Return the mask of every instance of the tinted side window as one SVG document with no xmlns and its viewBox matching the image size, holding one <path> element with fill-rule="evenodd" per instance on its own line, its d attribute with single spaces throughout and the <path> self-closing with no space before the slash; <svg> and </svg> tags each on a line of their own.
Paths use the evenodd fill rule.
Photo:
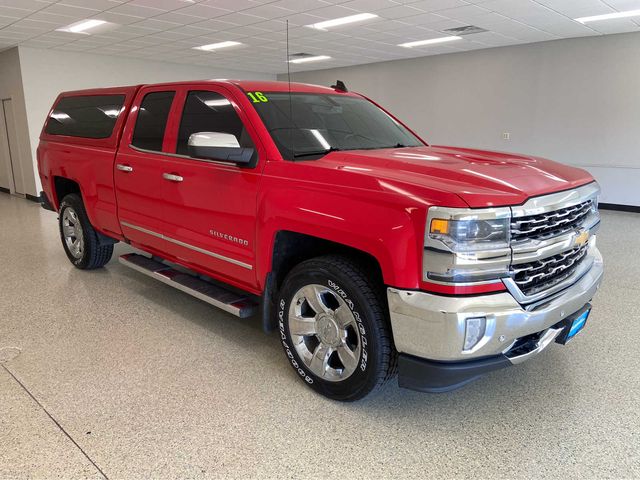
<svg viewBox="0 0 640 480">
<path fill-rule="evenodd" d="M 125 95 L 91 95 L 87 96 L 81 96 L 63 97 L 54 108 L 47 122 L 45 133 L 55 135 L 61 135 L 99 139 L 110 137 L 118 117 L 121 113 L 125 98 Z"/>
<path fill-rule="evenodd" d="M 147 150 L 158 151 L 162 151 L 162 147 L 166 125 L 175 92 L 170 91 L 166 92 L 154 92 L 146 94 L 141 104 L 136 121 L 133 135 L 132 144 L 136 147 Z"/>
<path fill-rule="evenodd" d="M 178 135 L 177 154 L 188 155 L 188 140 L 191 134 L 199 132 L 218 132 L 234 134 L 241 147 L 253 148 L 254 145 L 241 120 L 228 99 L 218 93 L 207 91 L 190 91 L 185 103 Z"/>
</svg>

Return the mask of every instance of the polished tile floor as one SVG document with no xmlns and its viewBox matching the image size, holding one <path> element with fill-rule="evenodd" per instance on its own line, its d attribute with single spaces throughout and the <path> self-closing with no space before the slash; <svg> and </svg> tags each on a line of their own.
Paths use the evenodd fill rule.
<svg viewBox="0 0 640 480">
<path fill-rule="evenodd" d="M 262 334 L 258 319 L 240 320 L 122 266 L 115 260 L 99 271 L 85 272 L 74 269 L 64 255 L 57 233 L 56 216 L 27 201 L 0 193 L 0 478 L 240 478 L 640 478 L 640 214 L 605 212 L 598 243 L 606 259 L 606 278 L 585 331 L 567 347 L 553 346 L 542 356 L 521 366 L 494 373 L 458 391 L 445 394 L 420 394 L 389 385 L 377 396 L 352 404 L 331 403 L 304 387 L 285 360 L 275 335 Z M 117 245 L 117 255 L 129 251 L 126 245 Z"/>
</svg>

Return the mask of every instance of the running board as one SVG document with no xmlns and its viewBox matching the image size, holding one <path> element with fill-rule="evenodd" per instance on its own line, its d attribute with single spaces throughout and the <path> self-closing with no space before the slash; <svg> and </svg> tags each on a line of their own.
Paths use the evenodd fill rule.
<svg viewBox="0 0 640 480">
<path fill-rule="evenodd" d="M 181 272 L 163 263 L 142 255 L 133 253 L 119 256 L 119 262 L 124 265 L 195 297 L 219 308 L 241 318 L 245 318 L 251 316 L 257 312 L 258 304 L 251 300 L 250 295 L 236 293 L 203 280 L 195 276 Z"/>
</svg>

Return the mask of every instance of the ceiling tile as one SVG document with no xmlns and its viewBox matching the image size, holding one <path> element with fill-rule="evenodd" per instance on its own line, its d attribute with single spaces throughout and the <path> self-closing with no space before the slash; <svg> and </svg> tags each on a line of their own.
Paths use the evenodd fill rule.
<svg viewBox="0 0 640 480">
<path fill-rule="evenodd" d="M 156 18 L 149 18 L 151 19 L 141 20 L 131 25 L 135 27 L 139 27 L 156 31 L 160 31 L 169 30 L 180 26 L 180 24 L 174 22 L 170 22 L 154 19 Z"/>
<path fill-rule="evenodd" d="M 422 0 L 415 2 L 408 2 L 408 5 L 414 8 L 427 12 L 434 12 L 442 10 L 465 7 L 465 6 L 469 6 L 469 3 L 463 0 Z"/>
<path fill-rule="evenodd" d="M 89 9 L 82 7 L 72 6 L 60 4 L 53 4 L 43 9 L 39 12 L 57 14 L 82 19 L 96 14 L 97 10 Z"/>
<path fill-rule="evenodd" d="M 40 2 L 36 0 L 2 0 L 2 6 L 7 7 L 30 11 L 36 11 L 42 8 L 47 6 L 47 4 Z"/>
<path fill-rule="evenodd" d="M 35 48 L 60 48 L 97 54 L 109 54 L 204 65 L 229 65 L 237 69 L 277 72 L 286 71 L 286 21 L 289 21 L 290 50 L 330 55 L 331 61 L 295 66 L 297 70 L 316 69 L 495 47 L 576 37 L 640 31 L 640 18 L 579 24 L 573 18 L 640 8 L 640 0 L 193 0 L 0 0 L 0 47 L 23 45 Z M 466 36 L 459 42 L 411 49 L 397 47 L 402 42 L 440 37 L 445 29 L 469 24 L 485 28 L 488 32 Z M 83 36 L 54 30 L 84 18 L 96 18 L 117 24 L 114 29 L 103 34 Z M 370 12 L 379 15 L 379 19 L 319 31 L 305 26 L 324 20 L 361 13 Z M 226 40 L 242 41 L 244 48 L 205 53 L 196 51 L 192 47 Z"/>
<path fill-rule="evenodd" d="M 174 11 L 177 13 L 199 17 L 203 19 L 209 19 L 214 18 L 231 13 L 231 11 L 226 9 L 200 4 L 195 4 Z"/>
<path fill-rule="evenodd" d="M 152 17 L 160 14 L 166 12 L 166 10 L 144 6 L 127 3 L 113 8 L 108 11 L 118 14 L 130 15 L 145 18 Z"/>
<path fill-rule="evenodd" d="M 145 7 L 149 7 L 166 11 L 169 11 L 179 9 L 184 7 L 190 2 L 185 2 L 185 0 L 132 0 L 127 3 L 127 5 Z"/>
<path fill-rule="evenodd" d="M 382 18 L 389 19 L 400 19 L 410 17 L 424 13 L 424 11 L 419 9 L 408 6 L 402 5 L 397 5 L 399 6 L 389 8 L 381 9 L 378 13 Z"/>
<path fill-rule="evenodd" d="M 187 25 L 199 22 L 202 18 L 194 16 L 189 15 L 185 15 L 177 12 L 167 12 L 160 15 L 154 17 L 155 21 L 156 20 L 171 22 L 182 25 Z"/>
<path fill-rule="evenodd" d="M 141 17 L 134 16 L 116 13 L 109 11 L 104 11 L 93 16 L 92 18 L 94 18 L 103 20 L 120 25 L 126 25 L 140 21 Z"/>
<path fill-rule="evenodd" d="M 120 2 L 115 2 L 111 0 L 62 0 L 57 3 L 65 5 L 81 7 L 93 10 L 102 11 L 107 10 L 120 4 Z"/>
<path fill-rule="evenodd" d="M 243 10 L 242 13 L 253 15 L 267 19 L 271 19 L 284 17 L 295 14 L 296 12 L 282 7 L 270 5 L 266 4 L 268 5 L 264 5 Z"/>
</svg>

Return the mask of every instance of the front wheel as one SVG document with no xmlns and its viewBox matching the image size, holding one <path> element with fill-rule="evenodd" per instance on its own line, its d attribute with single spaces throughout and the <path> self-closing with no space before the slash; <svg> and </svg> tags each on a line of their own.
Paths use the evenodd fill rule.
<svg viewBox="0 0 640 480">
<path fill-rule="evenodd" d="M 81 197 L 76 194 L 69 194 L 64 197 L 60 205 L 59 218 L 60 235 L 65 252 L 73 265 L 80 269 L 94 269 L 102 267 L 111 259 L 114 249 L 113 244 L 101 245 L 98 233 L 91 224 L 86 213 Z"/>
<path fill-rule="evenodd" d="M 286 278 L 280 292 L 278 304 L 278 317 L 282 346 L 293 368 L 310 387 L 325 396 L 339 401 L 352 401 L 360 399 L 377 389 L 394 376 L 396 369 L 396 355 L 386 317 L 386 306 L 379 289 L 361 267 L 349 258 L 335 255 L 328 255 L 303 262 L 295 267 Z"/>
</svg>

